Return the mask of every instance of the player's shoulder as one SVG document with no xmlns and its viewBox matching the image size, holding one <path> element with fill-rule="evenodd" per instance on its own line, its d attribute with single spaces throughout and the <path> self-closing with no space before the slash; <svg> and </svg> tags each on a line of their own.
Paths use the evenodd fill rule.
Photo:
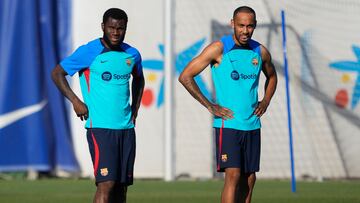
<svg viewBox="0 0 360 203">
<path fill-rule="evenodd" d="M 270 53 L 266 47 L 262 44 L 259 42 L 255 40 L 251 39 L 249 43 L 250 47 L 262 57 L 263 59 L 266 58 L 270 57 Z"/>
<path fill-rule="evenodd" d="M 227 35 L 225 35 L 221 37 L 219 41 L 224 44 L 234 44 L 235 43 L 233 39 L 233 35 L 231 34 Z"/>
<path fill-rule="evenodd" d="M 261 49 L 261 57 L 263 61 L 267 61 L 271 60 L 271 55 L 269 51 L 264 45 L 260 45 Z"/>
<path fill-rule="evenodd" d="M 121 47 L 125 52 L 135 56 L 141 56 L 140 53 L 137 48 L 134 47 L 127 43 L 124 42 L 120 45 Z"/>
<path fill-rule="evenodd" d="M 219 41 L 215 41 L 206 46 L 204 50 L 203 50 L 199 56 L 200 57 L 210 58 L 214 59 L 220 57 L 222 53 L 223 48 L 223 44 Z"/>
<path fill-rule="evenodd" d="M 92 52 L 96 50 L 101 50 L 105 47 L 102 44 L 100 39 L 98 38 L 93 40 L 92 40 L 78 47 L 76 51 L 79 52 L 83 53 L 87 53 Z"/>
<path fill-rule="evenodd" d="M 235 46 L 235 42 L 232 35 L 230 34 L 231 35 L 226 35 L 220 38 L 219 42 L 222 44 L 223 54 L 227 53 L 228 52 Z"/>
<path fill-rule="evenodd" d="M 224 44 L 219 40 L 217 41 L 215 41 L 209 44 L 208 47 L 212 49 L 214 49 L 221 50 L 221 52 L 224 47 Z"/>
<path fill-rule="evenodd" d="M 267 50 L 264 45 L 263 45 L 259 42 L 253 39 L 250 39 L 249 44 L 250 48 L 255 52 L 259 54 L 259 55 L 263 57 L 264 52 L 268 51 Z"/>
<path fill-rule="evenodd" d="M 92 40 L 81 46 L 82 47 L 84 47 L 88 49 L 98 48 L 102 48 L 104 47 L 101 42 L 100 38 L 98 38 L 93 40 Z"/>
<path fill-rule="evenodd" d="M 253 39 L 250 39 L 249 44 L 249 46 L 253 49 L 258 48 L 259 46 L 259 48 L 263 45 L 261 43 Z"/>
<path fill-rule="evenodd" d="M 222 39 L 218 40 L 212 42 L 205 47 L 204 51 L 207 52 L 211 52 L 211 54 L 217 54 L 217 53 L 221 54 L 223 51 L 224 45 L 221 40 Z"/>
</svg>

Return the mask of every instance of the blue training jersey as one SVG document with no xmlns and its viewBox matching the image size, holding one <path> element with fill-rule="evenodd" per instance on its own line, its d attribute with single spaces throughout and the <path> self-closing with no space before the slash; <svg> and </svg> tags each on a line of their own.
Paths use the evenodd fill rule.
<svg viewBox="0 0 360 203">
<path fill-rule="evenodd" d="M 212 65 L 211 69 L 216 95 L 216 102 L 221 106 L 228 108 L 234 112 L 233 119 L 224 120 L 224 127 L 240 130 L 253 130 L 261 127 L 260 120 L 254 113 L 258 103 L 258 90 L 259 78 L 262 67 L 262 62 L 260 48 L 260 44 L 252 39 L 249 43 L 249 47 L 246 48 L 236 45 L 231 34 L 220 38 L 223 45 L 223 55 L 221 61 L 221 63 L 216 66 Z M 213 123 L 213 126 L 218 128 L 222 127 L 222 118 L 216 116 Z"/>
<path fill-rule="evenodd" d="M 122 51 L 116 51 L 106 48 L 102 43 L 100 39 L 96 39 L 85 45 L 81 46 L 71 55 L 59 63 L 67 73 L 72 76 L 78 72 L 79 76 L 81 89 L 84 101 L 89 110 L 89 117 L 84 127 L 89 128 L 126 129 L 135 127 L 131 120 L 130 92 L 129 85 L 129 81 L 134 68 L 138 69 L 135 72 L 140 75 L 142 72 L 141 55 L 136 49 L 125 43 L 120 45 Z"/>
</svg>

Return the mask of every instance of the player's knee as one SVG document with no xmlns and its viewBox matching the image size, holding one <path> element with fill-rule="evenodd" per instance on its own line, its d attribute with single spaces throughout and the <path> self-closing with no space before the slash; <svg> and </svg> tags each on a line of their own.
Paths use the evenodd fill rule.
<svg viewBox="0 0 360 203">
<path fill-rule="evenodd" d="M 226 176 L 225 174 L 227 180 L 231 182 L 237 183 L 240 180 L 241 174 L 239 170 L 227 170 L 226 172 Z"/>
<path fill-rule="evenodd" d="M 115 182 L 113 181 L 107 181 L 99 183 L 98 182 L 97 188 L 99 192 L 104 193 L 109 193 L 113 190 L 115 186 Z"/>
<path fill-rule="evenodd" d="M 255 173 L 251 173 L 250 175 L 249 173 L 249 178 L 248 178 L 250 182 L 256 183 L 255 182 L 257 178 L 256 179 L 256 174 Z"/>
</svg>

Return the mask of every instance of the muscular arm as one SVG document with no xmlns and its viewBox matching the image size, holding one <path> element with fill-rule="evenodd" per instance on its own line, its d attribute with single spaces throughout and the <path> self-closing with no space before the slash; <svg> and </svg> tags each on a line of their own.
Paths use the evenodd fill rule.
<svg viewBox="0 0 360 203">
<path fill-rule="evenodd" d="M 264 98 L 259 103 L 259 104 L 254 113 L 255 114 L 260 117 L 261 116 L 266 112 L 268 106 L 269 106 L 271 99 L 275 92 L 277 84 L 277 76 L 275 68 L 272 62 L 271 56 L 268 50 L 263 46 L 261 48 L 262 62 L 263 60 L 262 70 L 266 78 L 265 85 L 265 89 Z"/>
<path fill-rule="evenodd" d="M 51 74 L 52 79 L 55 84 L 60 91 L 72 104 L 75 112 L 80 119 L 83 120 L 88 118 L 88 110 L 86 106 L 76 95 L 72 90 L 69 85 L 65 77 L 67 74 L 62 67 L 58 64 L 53 70 Z"/>
<path fill-rule="evenodd" d="M 139 74 L 136 72 L 137 68 L 134 68 L 134 70 L 132 74 L 133 75 L 132 88 L 132 106 L 131 104 L 132 112 L 132 120 L 134 124 L 136 123 L 136 119 L 140 105 L 144 88 L 145 83 L 143 73 Z"/>
<path fill-rule="evenodd" d="M 221 42 L 214 42 L 204 49 L 202 53 L 191 61 L 185 68 L 179 77 L 179 81 L 193 97 L 209 110 L 209 112 L 217 116 L 222 117 L 225 119 L 232 118 L 232 111 L 228 109 L 212 103 L 203 95 L 194 79 L 197 75 L 201 73 L 209 64 L 213 62 L 218 63 L 222 55 L 223 46 Z"/>
</svg>

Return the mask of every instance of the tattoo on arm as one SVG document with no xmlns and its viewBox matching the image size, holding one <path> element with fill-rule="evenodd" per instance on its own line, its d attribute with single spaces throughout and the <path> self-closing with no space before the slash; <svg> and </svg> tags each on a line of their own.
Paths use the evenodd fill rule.
<svg viewBox="0 0 360 203">
<path fill-rule="evenodd" d="M 181 81 L 181 82 L 188 92 L 198 101 L 205 107 L 208 109 L 211 105 L 210 101 L 201 93 L 200 89 L 193 78 L 187 78 Z"/>
</svg>

